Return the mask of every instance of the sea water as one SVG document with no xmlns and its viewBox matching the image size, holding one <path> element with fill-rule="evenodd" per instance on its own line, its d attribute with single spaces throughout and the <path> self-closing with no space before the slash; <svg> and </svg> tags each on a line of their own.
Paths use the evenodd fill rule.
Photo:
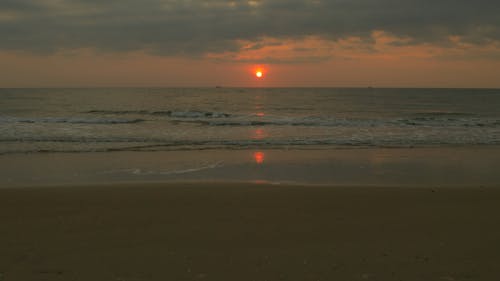
<svg viewBox="0 0 500 281">
<path fill-rule="evenodd" d="M 168 152 L 177 156 L 168 160 L 168 169 L 155 169 L 158 163 L 127 166 L 112 164 L 96 169 L 93 173 L 109 174 L 120 173 L 135 176 L 153 175 L 168 177 L 197 173 L 208 169 L 212 170 L 227 166 L 229 157 L 250 152 L 255 163 L 262 164 L 267 161 L 265 151 L 294 151 L 299 155 L 305 151 L 313 151 L 329 160 L 336 151 L 344 149 L 383 149 L 479 147 L 492 147 L 500 144 L 500 89 L 442 89 L 312 88 L 89 88 L 85 89 L 0 89 L 0 163 L 5 164 L 11 156 L 26 159 L 27 155 L 34 157 L 66 157 L 70 154 L 102 160 L 117 156 L 119 152 L 148 152 L 146 158 Z M 184 163 L 185 159 L 200 158 L 192 155 L 213 155 L 196 163 Z M 225 156 L 220 159 L 213 157 L 215 152 Z M 326 166 L 324 173 L 332 173 Z M 230 176 L 219 175 L 217 179 Z"/>
<path fill-rule="evenodd" d="M 273 148 L 303 148 L 328 149 L 341 146 L 400 147 L 438 145 L 489 145 L 500 144 L 500 90 L 410 89 L 231 89 L 210 88 L 198 89 L 116 89 L 0 89 L 0 153 L 75 152 L 92 152 L 153 150 L 157 151 L 218 149 Z"/>
</svg>

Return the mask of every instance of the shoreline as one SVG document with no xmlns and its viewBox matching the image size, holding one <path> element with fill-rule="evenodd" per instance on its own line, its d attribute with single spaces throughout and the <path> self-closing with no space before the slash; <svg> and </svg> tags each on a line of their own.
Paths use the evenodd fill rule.
<svg viewBox="0 0 500 281">
<path fill-rule="evenodd" d="M 491 186 L 500 183 L 500 175 L 495 168 L 500 166 L 500 146 L 492 147 L 457 147 L 395 149 L 382 148 L 326 150 L 256 150 L 252 149 L 234 150 L 139 152 L 115 152 L 111 155 L 107 153 L 56 153 L 24 155 L 0 155 L 0 188 L 10 186 L 57 185 L 70 186 L 108 183 L 113 184 L 172 183 L 185 182 L 274 183 L 305 185 L 369 186 Z"/>
<path fill-rule="evenodd" d="M 410 190 L 414 189 L 425 190 L 454 189 L 458 190 L 481 189 L 500 189 L 500 183 L 478 184 L 418 184 L 366 184 L 318 183 L 286 182 L 258 181 L 207 180 L 179 180 L 177 181 L 143 181 L 139 182 L 135 181 L 124 181 L 80 183 L 63 183 L 47 184 L 49 183 L 37 184 L 13 185 L 0 187 L 0 191 L 5 190 L 14 190 L 21 189 L 26 190 L 63 189 L 67 188 L 72 189 L 104 189 L 109 188 L 113 189 L 118 188 L 122 189 L 133 188 L 161 188 L 178 187 L 182 186 L 186 188 L 201 186 L 219 186 L 226 187 L 230 186 L 259 187 L 265 188 L 272 187 L 287 189 L 288 188 L 320 188 L 343 189 L 349 188 L 356 189 L 406 189 Z"/>
<path fill-rule="evenodd" d="M 452 280 L 493 280 L 500 275 L 498 246 L 500 210 L 500 188 L 465 188 L 343 187 L 221 183 L 201 183 L 193 184 L 172 183 L 168 184 L 125 184 L 58 187 L 0 188 L 0 249 L 0 274 L 4 281 L 19 280 L 124 280 L 131 281 L 154 280 Z"/>
</svg>

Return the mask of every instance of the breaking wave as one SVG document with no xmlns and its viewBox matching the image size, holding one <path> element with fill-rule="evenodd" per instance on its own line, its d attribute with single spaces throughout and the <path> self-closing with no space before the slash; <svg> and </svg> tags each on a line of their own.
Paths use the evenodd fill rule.
<svg viewBox="0 0 500 281">
<path fill-rule="evenodd" d="M 29 118 L 9 117 L 0 117 L 0 123 L 60 123 L 83 124 L 129 124 L 138 123 L 146 121 L 142 119 L 114 119 L 92 118 L 78 118 L 56 117 Z"/>
<path fill-rule="evenodd" d="M 226 118 L 231 116 L 230 114 L 221 112 L 201 111 L 196 110 L 178 111 L 173 111 L 169 110 L 163 111 L 136 110 L 135 110 L 91 110 L 83 113 L 103 114 L 124 115 L 129 114 L 144 115 L 163 116 L 179 118 Z"/>
<path fill-rule="evenodd" d="M 111 174 L 124 173 L 131 174 L 139 176 L 156 175 L 174 175 L 191 173 L 211 169 L 215 169 L 223 166 L 223 161 L 218 161 L 214 163 L 205 163 L 195 167 L 189 168 L 180 169 L 164 170 L 147 170 L 139 168 L 121 169 L 104 171 L 100 174 Z"/>
<path fill-rule="evenodd" d="M 249 149 L 319 149 L 377 147 L 384 148 L 401 148 L 443 145 L 500 145 L 500 139 L 496 138 L 485 139 L 474 137 L 448 138 L 444 139 L 439 137 L 427 138 L 400 136 L 370 137 L 359 136 L 339 138 L 307 138 L 285 139 L 269 139 L 257 140 L 253 139 L 225 140 L 178 140 L 127 138 L 13 138 L 0 138 L 0 143 L 4 144 L 0 154 L 27 153 L 70 152 L 76 153 L 91 152 L 144 151 L 176 151 L 222 149 L 228 150 Z M 27 146 L 16 146 L 8 148 L 7 144 L 27 144 Z"/>
<path fill-rule="evenodd" d="M 108 115 L 130 115 L 159 116 L 176 123 L 189 123 L 210 126 L 306 126 L 329 127 L 369 127 L 392 126 L 417 126 L 440 127 L 495 127 L 500 126 L 500 120 L 478 116 L 474 114 L 458 112 L 426 112 L 416 113 L 405 118 L 391 119 L 367 119 L 337 118 L 333 116 L 309 116 L 297 117 L 275 116 L 256 116 L 252 114 L 232 114 L 223 112 L 219 112 L 198 110 L 168 110 L 162 111 L 140 110 L 91 110 L 84 113 Z M 143 119 L 126 120 L 130 123 L 144 121 Z M 120 119 L 111 119 L 110 122 L 120 123 Z M 81 120 L 73 120 L 77 122 Z"/>
<path fill-rule="evenodd" d="M 421 117 L 415 118 L 399 119 L 392 120 L 376 119 L 344 119 L 322 118 L 306 118 L 284 119 L 278 119 L 274 120 L 270 119 L 260 120 L 245 119 L 213 120 L 186 120 L 182 121 L 176 120 L 176 122 L 193 123 L 209 126 L 295 126 L 318 127 L 351 127 L 355 128 L 364 127 L 372 127 L 395 126 L 403 127 L 414 126 L 443 127 L 500 127 L 500 120 L 492 119 L 481 119 L 477 118 L 471 119 L 441 119 Z"/>
</svg>

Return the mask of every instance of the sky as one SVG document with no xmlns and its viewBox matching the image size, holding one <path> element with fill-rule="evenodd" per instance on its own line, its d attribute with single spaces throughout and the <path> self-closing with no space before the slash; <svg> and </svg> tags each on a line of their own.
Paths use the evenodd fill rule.
<svg viewBox="0 0 500 281">
<path fill-rule="evenodd" d="M 500 0 L 244 0 L 0 0 L 0 87 L 210 87 L 217 86 L 250 87 L 464 87 L 500 88 Z M 255 76 L 256 68 L 264 71 L 262 79 Z"/>
</svg>

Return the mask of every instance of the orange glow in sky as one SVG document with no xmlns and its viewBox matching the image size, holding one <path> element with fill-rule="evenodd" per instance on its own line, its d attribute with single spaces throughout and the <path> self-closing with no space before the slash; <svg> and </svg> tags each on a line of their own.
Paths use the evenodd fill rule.
<svg viewBox="0 0 500 281">
<path fill-rule="evenodd" d="M 260 79 L 264 77 L 267 71 L 266 70 L 263 66 L 259 65 L 258 66 L 254 66 L 252 71 L 256 78 Z"/>
<path fill-rule="evenodd" d="M 348 39 L 327 43 L 323 41 L 299 44 L 285 42 L 279 46 L 286 46 L 290 49 L 307 49 L 314 50 L 333 49 L 337 50 L 334 57 L 321 63 L 294 61 L 295 52 L 283 58 L 286 63 L 289 58 L 291 63 L 269 64 L 237 63 L 225 60 L 216 61 L 210 57 L 198 60 L 193 60 L 189 58 L 152 55 L 146 52 L 118 53 L 101 53 L 86 49 L 71 51 L 71 55 L 65 51 L 57 52 L 52 54 L 30 53 L 0 50 L 0 87 L 84 87 L 88 86 L 105 87 L 146 87 L 150 86 L 167 87 L 211 87 L 215 85 L 238 87 L 434 87 L 500 88 L 500 61 L 498 57 L 500 46 L 489 46 L 442 47 L 430 44 L 410 45 L 399 39 L 375 32 L 374 52 L 364 46 L 363 40 Z M 262 50 L 259 56 L 247 58 L 261 61 L 273 55 Z M 277 54 L 281 56 L 289 53 L 280 50 Z M 262 74 L 260 78 L 255 75 L 260 70 Z M 56 66 L 47 70 L 46 65 Z M 319 53 L 319 57 L 330 53 Z M 323 49 L 317 46 L 331 46 Z"/>
</svg>

